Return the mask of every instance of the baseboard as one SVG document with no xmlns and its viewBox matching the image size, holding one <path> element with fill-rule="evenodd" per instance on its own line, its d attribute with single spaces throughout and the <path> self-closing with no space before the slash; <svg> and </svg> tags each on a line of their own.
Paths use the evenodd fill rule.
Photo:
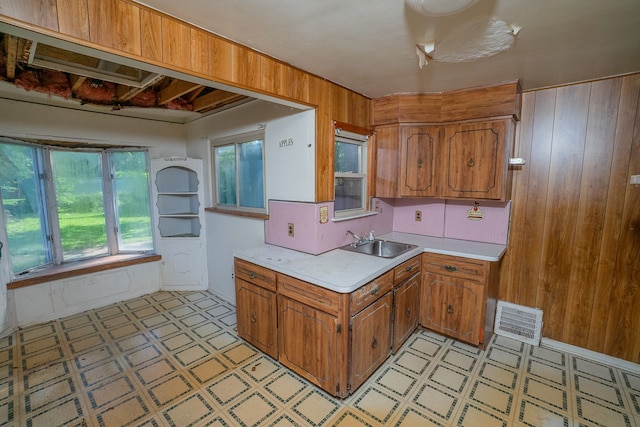
<svg viewBox="0 0 640 427">
<path fill-rule="evenodd" d="M 569 353 L 614 367 L 626 371 L 636 374 L 640 374 L 640 365 L 623 359 L 617 358 L 576 346 L 571 345 L 543 337 L 542 336 L 540 346 Z"/>
</svg>

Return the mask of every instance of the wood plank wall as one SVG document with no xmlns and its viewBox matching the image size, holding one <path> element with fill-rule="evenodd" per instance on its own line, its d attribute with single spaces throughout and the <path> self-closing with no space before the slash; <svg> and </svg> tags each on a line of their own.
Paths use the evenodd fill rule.
<svg viewBox="0 0 640 427">
<path fill-rule="evenodd" d="M 544 310 L 542 336 L 640 364 L 640 185 L 629 185 L 630 175 L 640 175 L 640 74 L 524 93 L 521 118 L 514 156 L 526 158 L 528 164 L 514 172 L 510 240 L 501 271 L 500 299 Z"/>
<path fill-rule="evenodd" d="M 334 120 L 364 128 L 371 127 L 371 100 L 367 97 L 243 46 L 128 0 L 20 0 L 16 1 L 0 1 L 0 21 L 72 42 L 235 87 L 311 106 L 316 108 L 316 202 L 333 200 L 333 172 Z"/>
</svg>

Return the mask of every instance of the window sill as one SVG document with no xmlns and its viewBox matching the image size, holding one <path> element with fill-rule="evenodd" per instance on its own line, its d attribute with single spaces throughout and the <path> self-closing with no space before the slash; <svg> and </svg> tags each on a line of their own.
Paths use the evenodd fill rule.
<svg viewBox="0 0 640 427">
<path fill-rule="evenodd" d="M 367 212 L 362 212 L 355 214 L 349 216 L 337 217 L 331 219 L 332 222 L 338 222 L 350 220 L 365 217 L 376 215 L 379 213 L 375 211 L 365 211 Z"/>
<path fill-rule="evenodd" d="M 214 207 L 207 207 L 204 211 L 209 212 L 237 216 L 251 218 L 267 220 L 269 219 L 269 215 L 265 213 L 259 213 L 240 211 L 225 209 Z"/>
<path fill-rule="evenodd" d="M 127 266 L 159 261 L 162 256 L 154 254 L 125 254 L 98 258 L 66 264 L 47 267 L 32 273 L 16 278 L 7 284 L 7 289 L 11 290 L 42 283 L 65 278 L 79 276 L 96 272 L 119 268 Z"/>
</svg>

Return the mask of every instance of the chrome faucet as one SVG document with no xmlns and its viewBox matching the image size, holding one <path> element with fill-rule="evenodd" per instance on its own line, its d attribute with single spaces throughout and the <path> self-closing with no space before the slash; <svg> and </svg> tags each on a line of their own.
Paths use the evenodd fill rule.
<svg viewBox="0 0 640 427">
<path fill-rule="evenodd" d="M 373 241 L 373 231 L 370 232 L 369 237 L 369 238 L 364 237 L 360 237 L 348 229 L 345 234 L 347 235 L 351 234 L 356 240 L 357 241 L 351 244 L 354 248 L 355 247 L 362 245 L 370 241 Z"/>
</svg>

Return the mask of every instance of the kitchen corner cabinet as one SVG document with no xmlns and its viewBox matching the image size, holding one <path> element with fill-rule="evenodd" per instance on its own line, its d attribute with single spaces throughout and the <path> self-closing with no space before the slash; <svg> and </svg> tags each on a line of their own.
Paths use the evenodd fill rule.
<svg viewBox="0 0 640 427">
<path fill-rule="evenodd" d="M 273 358 L 278 358 L 277 339 L 276 283 L 276 273 L 270 270 L 235 258 L 234 263 L 234 270 L 236 285 L 237 330 L 239 336 Z"/>
<path fill-rule="evenodd" d="M 152 198 L 154 202 L 154 228 L 156 248 L 162 257 L 161 264 L 163 281 L 162 290 L 203 290 L 208 288 L 208 275 L 207 271 L 203 197 L 203 180 L 202 163 L 201 159 L 177 158 L 151 159 Z"/>
<path fill-rule="evenodd" d="M 435 125 L 387 125 L 376 129 L 377 164 L 376 179 L 376 197 L 427 197 L 499 200 L 504 201 L 509 199 L 511 182 L 507 163 L 513 151 L 515 123 L 511 117 L 498 119 L 459 123 L 450 123 Z"/>
<path fill-rule="evenodd" d="M 422 265 L 423 273 L 421 319 L 421 324 L 425 327 L 476 346 L 485 347 L 493 332 L 493 325 L 497 295 L 498 278 L 497 273 L 499 266 L 494 262 L 429 253 L 424 253 Z"/>
</svg>

